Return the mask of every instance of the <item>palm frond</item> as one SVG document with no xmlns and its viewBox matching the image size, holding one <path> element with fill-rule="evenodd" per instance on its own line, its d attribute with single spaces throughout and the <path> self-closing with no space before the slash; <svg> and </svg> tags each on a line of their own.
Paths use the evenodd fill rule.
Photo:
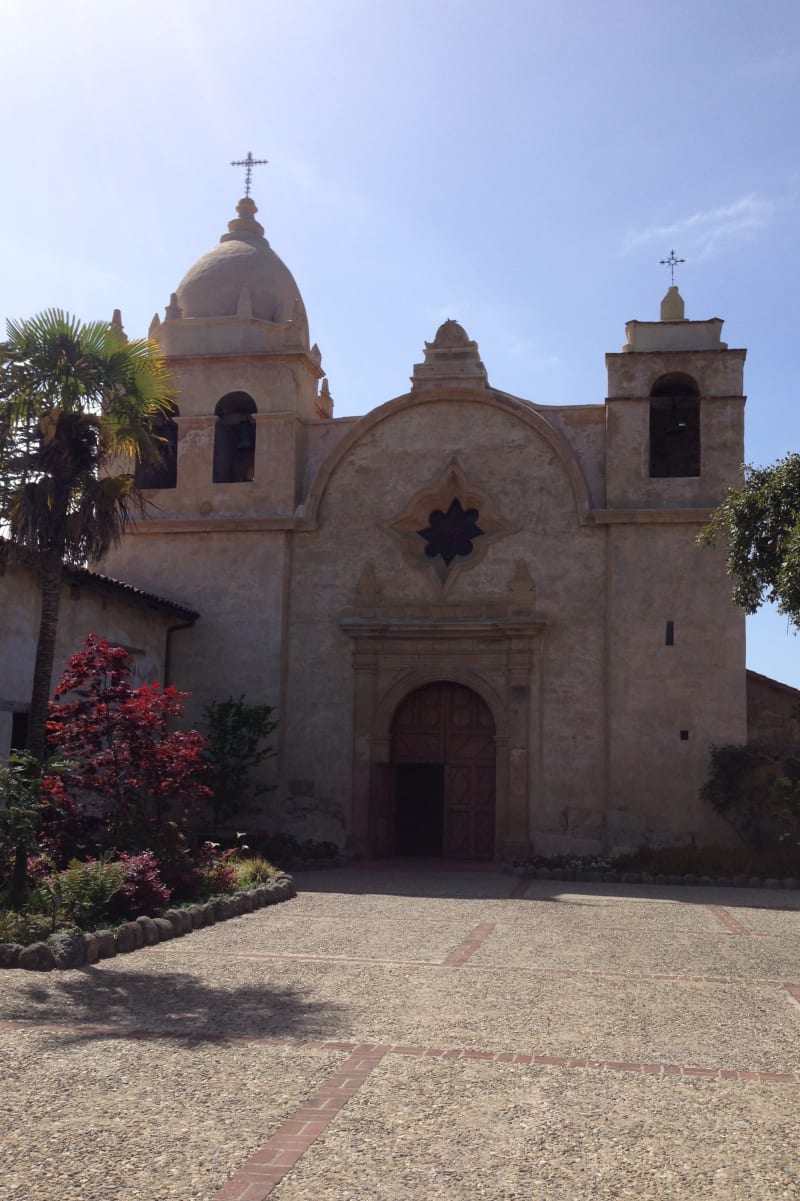
<svg viewBox="0 0 800 1201">
<path fill-rule="evenodd" d="M 159 346 L 148 339 L 128 342 L 121 330 L 107 322 L 83 323 L 61 309 L 50 309 L 26 321 L 8 321 L 6 341 L 0 347 L 0 524 L 6 523 L 13 539 L 39 549 L 61 546 L 65 560 L 75 563 L 102 556 L 142 510 L 142 501 L 130 476 L 120 476 L 114 469 L 121 456 L 153 461 L 158 452 L 153 422 L 173 411 L 174 401 L 167 367 Z"/>
</svg>

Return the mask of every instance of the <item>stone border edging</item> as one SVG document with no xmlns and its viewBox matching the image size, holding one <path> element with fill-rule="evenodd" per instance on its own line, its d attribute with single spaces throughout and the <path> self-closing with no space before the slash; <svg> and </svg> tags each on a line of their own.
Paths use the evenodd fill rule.
<svg viewBox="0 0 800 1201">
<path fill-rule="evenodd" d="M 280 872 L 274 881 L 243 892 L 213 897 L 206 902 L 166 910 L 157 917 L 144 916 L 122 923 L 118 928 L 98 930 L 90 933 L 81 931 L 56 931 L 45 940 L 24 946 L 16 943 L 0 943 L 0 968 L 17 968 L 34 971 L 66 970 L 94 964 L 99 960 L 130 952 L 165 941 L 272 904 L 291 899 L 297 895 L 292 876 Z"/>
<path fill-rule="evenodd" d="M 512 866 L 509 873 L 521 879 L 555 880 L 569 882 L 613 883 L 631 883 L 649 885 L 665 885 L 682 886 L 756 888 L 795 890 L 800 888 L 800 880 L 790 876 L 782 879 L 740 876 L 732 877 L 714 877 L 692 874 L 652 875 L 640 872 L 597 871 L 582 869 Z"/>
</svg>

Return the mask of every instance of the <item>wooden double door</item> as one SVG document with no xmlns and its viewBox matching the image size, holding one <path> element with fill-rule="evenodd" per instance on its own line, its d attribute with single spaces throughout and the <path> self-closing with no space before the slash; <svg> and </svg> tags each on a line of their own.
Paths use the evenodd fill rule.
<svg viewBox="0 0 800 1201">
<path fill-rule="evenodd" d="M 464 685 L 444 681 L 427 685 L 411 693 L 400 705 L 392 722 L 390 760 L 376 775 L 373 797 L 376 853 L 469 859 L 492 859 L 494 855 L 495 813 L 495 727 L 491 712 L 481 697 Z"/>
</svg>

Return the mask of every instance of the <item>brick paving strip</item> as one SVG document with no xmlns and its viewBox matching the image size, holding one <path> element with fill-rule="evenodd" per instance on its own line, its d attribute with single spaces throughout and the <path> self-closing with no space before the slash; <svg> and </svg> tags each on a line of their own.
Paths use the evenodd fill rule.
<svg viewBox="0 0 800 1201">
<path fill-rule="evenodd" d="M 725 929 L 729 934 L 745 936 L 752 936 L 753 932 L 735 917 L 723 905 L 707 904 L 706 907 L 715 919 L 720 922 Z"/>
<path fill-rule="evenodd" d="M 468 1048 L 446 1048 L 399 1044 L 366 1044 L 352 1041 L 318 1040 L 252 1035 L 229 1035 L 222 1032 L 195 1032 L 190 1029 L 163 1030 L 134 1027 L 63 1024 L 17 1019 L 0 1020 L 0 1030 L 23 1032 L 67 1034 L 119 1040 L 134 1039 L 179 1040 L 186 1042 L 268 1046 L 306 1051 L 347 1052 L 362 1065 L 357 1072 L 349 1069 L 349 1058 L 314 1096 L 325 1090 L 332 1080 L 336 1081 L 334 1098 L 351 1096 L 356 1090 L 347 1091 L 340 1080 L 343 1075 L 360 1085 L 379 1060 L 387 1056 L 403 1056 L 503 1063 L 691 1078 L 695 1077 L 728 1081 L 800 1084 L 800 1071 L 781 1073 L 743 1069 L 706 1068 L 692 1065 L 651 1063 L 541 1054 L 519 1051 L 497 1051 Z M 800 1006 L 800 985 L 785 985 L 787 991 Z M 338 1112 L 343 1106 L 331 1104 L 320 1109 Z M 296 1120 L 297 1110 L 289 1120 Z M 308 1101 L 300 1109 L 308 1108 Z"/>
<path fill-rule="evenodd" d="M 228 1035 L 221 1032 L 202 1032 L 73 1024 L 58 1024 L 0 1019 L 0 1030 L 28 1031 L 116 1039 L 169 1039 L 239 1045 L 253 1044 L 303 1050 L 348 1053 L 335 1072 L 283 1122 L 274 1134 L 248 1158 L 215 1194 L 213 1201 L 264 1201 L 318 1139 L 386 1056 L 395 1056 L 491 1063 L 508 1063 L 525 1066 L 641 1074 L 651 1076 L 747 1083 L 800 1084 L 800 1072 L 783 1073 L 735 1069 L 707 1068 L 689 1065 L 610 1060 L 509 1051 L 501 1052 L 471 1048 L 451 1048 L 313 1040 L 283 1037 Z M 480 923 L 443 963 L 428 966 L 462 966 L 494 929 L 493 923 Z M 783 984 L 789 996 L 800 1007 L 800 984 Z"/>
<path fill-rule="evenodd" d="M 458 967 L 463 966 L 490 936 L 496 928 L 496 923 L 482 922 L 477 925 L 454 950 L 447 955 L 440 966 Z"/>
<path fill-rule="evenodd" d="M 359 1089 L 390 1048 L 382 1045 L 339 1043 L 321 1044 L 327 1050 L 348 1050 L 352 1052 L 334 1074 L 325 1081 L 235 1173 L 215 1195 L 215 1201 L 263 1201 L 327 1127 L 331 1121 Z"/>
<path fill-rule="evenodd" d="M 441 961 L 404 959 L 379 959 L 363 956 L 333 956 L 305 953 L 275 952 L 260 952 L 193 951 L 182 946 L 179 953 L 187 959 L 199 958 L 206 962 L 210 959 L 224 960 L 276 962 L 287 961 L 331 965 L 375 966 L 437 970 L 466 967 L 469 971 L 506 974 L 514 972 L 543 976 L 553 975 L 579 978 L 583 977 L 657 983 L 666 982 L 680 982 L 690 984 L 750 985 L 783 988 L 788 984 L 785 978 L 775 977 L 766 978 L 743 976 L 696 975 L 684 973 L 661 973 L 635 972 L 610 969 L 572 968 L 550 965 L 475 963 L 466 961 L 469 956 L 459 961 L 451 961 L 450 956 L 454 956 L 462 947 L 471 946 L 470 955 L 474 953 L 485 939 L 473 945 L 472 936 Z"/>
</svg>

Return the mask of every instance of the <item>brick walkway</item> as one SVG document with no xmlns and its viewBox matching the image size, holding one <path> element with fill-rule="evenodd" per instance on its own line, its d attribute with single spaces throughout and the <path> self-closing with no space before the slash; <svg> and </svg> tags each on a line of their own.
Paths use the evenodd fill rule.
<svg viewBox="0 0 800 1201">
<path fill-rule="evenodd" d="M 800 899 L 795 893 L 524 882 L 489 872 L 442 871 L 430 866 L 418 872 L 366 868 L 300 876 L 298 899 L 84 971 L 43 975 L 6 972 L 0 978 L 0 1032 L 10 1100 L 0 1196 L 6 1201 L 90 1201 L 112 1195 L 123 1201 L 330 1201 L 484 1197 L 499 1201 L 572 1201 L 576 1198 L 800 1198 L 800 953 Z"/>
</svg>

